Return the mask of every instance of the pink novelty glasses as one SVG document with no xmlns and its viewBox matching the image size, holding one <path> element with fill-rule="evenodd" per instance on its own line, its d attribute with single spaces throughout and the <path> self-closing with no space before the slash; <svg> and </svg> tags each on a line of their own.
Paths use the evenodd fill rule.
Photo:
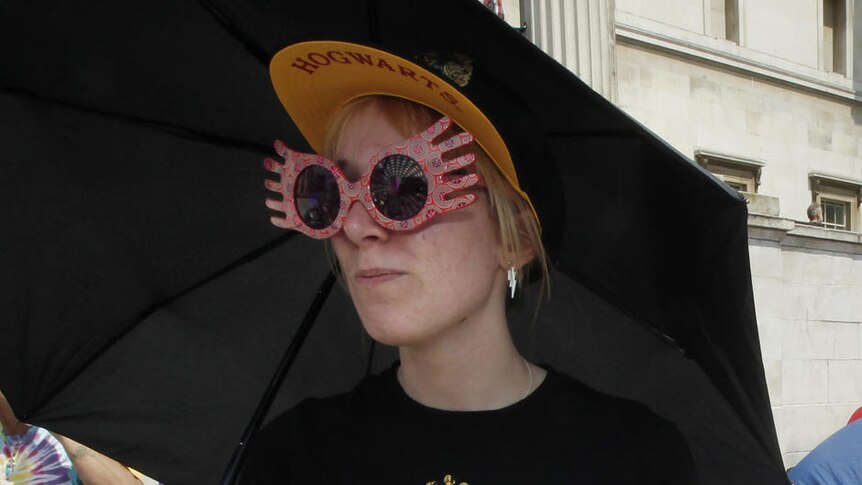
<svg viewBox="0 0 862 485">
<path fill-rule="evenodd" d="M 320 155 L 301 153 L 292 150 L 280 141 L 275 141 L 275 150 L 284 160 L 284 164 L 269 158 L 264 161 L 266 169 L 279 175 L 279 180 L 265 180 L 265 187 L 282 195 L 282 200 L 266 199 L 266 206 L 285 215 L 271 217 L 272 223 L 279 227 L 296 230 L 316 239 L 333 237 L 341 228 L 352 204 L 357 201 L 362 204 L 374 220 L 386 229 L 400 231 L 415 229 L 439 214 L 464 208 L 477 200 L 474 193 L 451 194 L 475 185 L 481 180 L 476 173 L 465 174 L 458 171 L 475 161 L 475 154 L 468 153 L 447 161 L 442 158 L 443 154 L 472 142 L 474 137 L 468 133 L 459 133 L 436 145 L 431 142 L 451 125 L 451 121 L 444 117 L 419 134 L 386 147 L 372 157 L 365 173 L 355 182 L 349 181 L 336 163 Z"/>
</svg>

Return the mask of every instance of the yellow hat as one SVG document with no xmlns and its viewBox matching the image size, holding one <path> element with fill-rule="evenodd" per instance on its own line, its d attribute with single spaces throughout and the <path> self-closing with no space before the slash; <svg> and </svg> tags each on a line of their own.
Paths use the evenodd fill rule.
<svg viewBox="0 0 862 485">
<path fill-rule="evenodd" d="M 469 84 L 472 71 L 471 60 L 461 55 L 429 53 L 416 57 L 418 61 L 437 71 L 440 75 L 414 62 L 388 52 L 360 44 L 338 41 L 307 41 L 285 47 L 274 56 L 270 64 L 270 74 L 276 94 L 298 128 L 314 150 L 321 153 L 325 133 L 332 117 L 349 101 L 367 95 L 385 95 L 403 98 L 429 107 L 447 116 L 473 135 L 476 142 L 482 147 L 517 193 L 526 200 L 535 214 L 535 210 L 526 193 L 521 189 L 510 152 L 500 134 L 491 122 L 474 103 L 459 90 Z"/>
</svg>

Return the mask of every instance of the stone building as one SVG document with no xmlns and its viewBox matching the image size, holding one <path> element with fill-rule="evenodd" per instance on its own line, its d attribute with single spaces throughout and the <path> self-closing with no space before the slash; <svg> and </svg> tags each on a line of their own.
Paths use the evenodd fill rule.
<svg viewBox="0 0 862 485">
<path fill-rule="evenodd" d="M 519 0 L 502 0 L 509 23 L 526 26 L 525 35 L 648 128 L 745 195 L 749 202 L 749 247 L 762 352 L 780 445 L 786 466 L 795 465 L 813 446 L 845 424 L 852 411 L 862 404 L 862 222 L 859 207 L 862 196 L 862 0 Z"/>
</svg>

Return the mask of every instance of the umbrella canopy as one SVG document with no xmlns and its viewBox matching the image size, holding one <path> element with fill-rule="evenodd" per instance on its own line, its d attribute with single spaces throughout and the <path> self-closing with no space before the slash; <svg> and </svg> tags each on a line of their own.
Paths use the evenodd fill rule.
<svg viewBox="0 0 862 485">
<path fill-rule="evenodd" d="M 375 43 L 402 55 L 442 49 L 467 55 L 514 97 L 538 129 L 551 155 L 531 183 L 551 195 L 538 203 L 553 266 L 551 300 L 533 324 L 531 296 L 512 312 L 513 332 L 526 355 L 575 376 L 601 390 L 641 401 L 674 423 L 686 434 L 705 483 L 782 483 L 783 475 L 760 357 L 748 263 L 745 201 L 621 112 L 473 0 L 426 2 L 246 2 L 223 0 L 166 3 L 93 1 L 81 6 L 66 2 L 13 0 L 0 4 L 0 111 L 2 224 L 6 235 L 0 243 L 0 335 L 9 350 L 0 355 L 0 386 L 20 417 L 65 434 L 168 483 L 216 482 L 275 368 L 329 271 L 321 244 L 277 230 L 269 224 L 261 161 L 276 137 L 299 149 L 307 147 L 274 96 L 267 73 L 267 61 L 280 47 L 299 39 L 330 38 Z M 348 390 L 369 368 L 380 369 L 394 359 L 392 348 L 373 352 L 343 291 L 334 289 L 272 408 L 277 413 L 304 397 Z"/>
</svg>

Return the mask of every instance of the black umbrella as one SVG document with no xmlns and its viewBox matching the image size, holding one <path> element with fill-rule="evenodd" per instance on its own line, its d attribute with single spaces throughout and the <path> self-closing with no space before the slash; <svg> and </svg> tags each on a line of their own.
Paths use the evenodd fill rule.
<svg viewBox="0 0 862 485">
<path fill-rule="evenodd" d="M 760 358 L 749 271 L 744 200 L 615 108 L 473 0 L 426 2 L 239 2 L 204 0 L 197 2 L 88 2 L 86 6 L 46 1 L 0 2 L 0 31 L 3 35 L 0 104 L 2 226 L 5 236 L 0 243 L 3 354 L 0 384 L 19 416 L 66 434 L 168 483 L 204 483 L 218 481 L 280 358 L 319 294 L 332 283 L 320 244 L 276 229 L 268 223 L 261 160 L 275 137 L 299 148 L 306 146 L 274 97 L 267 74 L 268 58 L 281 47 L 298 39 L 335 38 L 376 43 L 405 55 L 434 49 L 458 52 L 472 58 L 511 94 L 538 126 L 551 153 L 547 177 L 533 182 L 564 188 L 540 210 L 556 216 L 543 221 L 553 264 L 552 298 L 533 325 L 530 296 L 512 313 L 513 330 L 524 352 L 609 393 L 640 400 L 678 425 L 688 439 L 705 483 L 781 483 L 784 479 Z M 328 297 L 279 394 L 273 414 L 305 397 L 346 390 L 370 369 L 380 369 L 393 359 L 392 349 L 372 350 L 343 291 L 336 289 Z"/>
</svg>

